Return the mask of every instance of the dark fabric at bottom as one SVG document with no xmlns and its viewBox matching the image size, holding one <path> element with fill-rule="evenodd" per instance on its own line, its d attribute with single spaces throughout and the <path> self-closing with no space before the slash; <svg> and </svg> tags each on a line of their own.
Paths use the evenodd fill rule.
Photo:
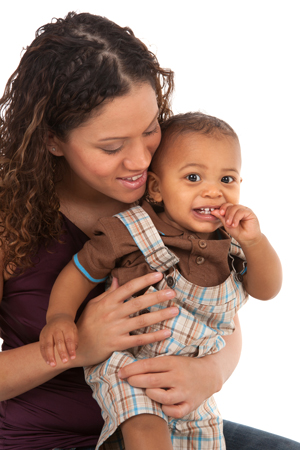
<svg viewBox="0 0 300 450">
<path fill-rule="evenodd" d="M 300 450 L 300 443 L 274 434 L 239 424 L 224 420 L 224 433 L 226 444 L 226 449 L 229 450 Z"/>
</svg>

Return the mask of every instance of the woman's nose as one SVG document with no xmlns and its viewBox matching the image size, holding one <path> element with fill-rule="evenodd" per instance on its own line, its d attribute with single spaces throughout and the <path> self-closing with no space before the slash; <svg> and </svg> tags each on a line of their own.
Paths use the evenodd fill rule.
<svg viewBox="0 0 300 450">
<path fill-rule="evenodd" d="M 141 171 L 146 170 L 149 166 L 152 158 L 152 154 L 151 153 L 147 147 L 142 141 L 141 143 L 134 144 L 126 156 L 124 160 L 124 164 L 127 169 L 130 170 L 136 170 Z"/>
</svg>

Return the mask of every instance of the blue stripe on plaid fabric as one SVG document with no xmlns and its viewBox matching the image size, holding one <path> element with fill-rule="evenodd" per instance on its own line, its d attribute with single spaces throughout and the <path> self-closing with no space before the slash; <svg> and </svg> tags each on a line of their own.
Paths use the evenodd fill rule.
<svg viewBox="0 0 300 450">
<path fill-rule="evenodd" d="M 232 245 L 240 249 L 241 249 L 241 247 L 238 243 L 238 242 L 233 239 L 231 241 L 231 245 Z"/>
<path fill-rule="evenodd" d="M 247 266 L 245 266 L 245 267 L 240 273 L 240 275 L 244 275 L 247 271 Z"/>
<path fill-rule="evenodd" d="M 95 283 L 99 283 L 103 282 L 108 278 L 106 277 L 105 277 L 101 279 L 96 279 L 92 277 L 80 263 L 78 259 L 78 254 L 76 254 L 73 256 L 73 260 L 76 266 L 81 273 L 92 282 Z"/>
<path fill-rule="evenodd" d="M 140 242 L 132 231 L 131 227 L 133 224 L 137 224 L 139 222 L 144 222 L 147 220 L 145 217 L 141 217 L 138 219 L 133 220 L 128 214 L 125 215 L 124 213 L 120 213 L 115 215 L 115 217 L 118 217 L 124 224 L 128 230 L 135 242 L 138 247 L 140 248 Z M 164 246 L 164 244 L 159 235 L 156 236 L 157 240 L 156 241 L 152 241 L 150 245 L 143 250 L 143 253 L 149 251 L 150 251 L 157 246 Z M 139 207 L 137 207 L 131 208 L 132 212 L 135 208 Z M 130 209 L 126 212 L 129 213 Z"/>
<path fill-rule="evenodd" d="M 140 206 L 136 206 L 123 213 L 116 214 L 115 217 L 119 218 L 126 227 L 134 241 L 144 256 L 146 261 L 151 269 L 163 272 L 176 265 L 179 261 L 179 260 L 164 244 L 158 232 L 154 226 L 152 221 L 146 212 Z"/>
</svg>

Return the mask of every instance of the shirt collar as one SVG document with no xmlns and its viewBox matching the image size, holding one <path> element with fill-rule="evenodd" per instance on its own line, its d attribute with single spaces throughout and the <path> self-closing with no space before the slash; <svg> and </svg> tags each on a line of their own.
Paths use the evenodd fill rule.
<svg viewBox="0 0 300 450">
<path fill-rule="evenodd" d="M 185 233 L 183 231 L 176 228 L 164 222 L 157 214 L 153 208 L 147 201 L 143 200 L 141 207 L 148 213 L 152 220 L 156 228 L 162 235 L 169 236 L 181 236 Z"/>
<path fill-rule="evenodd" d="M 169 224 L 165 223 L 157 214 L 153 207 L 145 200 L 143 200 L 141 206 L 148 214 L 151 218 L 156 228 L 162 235 L 170 237 L 175 237 L 192 234 L 196 235 L 199 239 L 203 239 L 196 233 L 188 233 L 178 229 Z M 219 228 L 220 234 L 220 240 L 231 239 L 229 234 L 225 230 L 224 228 Z"/>
</svg>

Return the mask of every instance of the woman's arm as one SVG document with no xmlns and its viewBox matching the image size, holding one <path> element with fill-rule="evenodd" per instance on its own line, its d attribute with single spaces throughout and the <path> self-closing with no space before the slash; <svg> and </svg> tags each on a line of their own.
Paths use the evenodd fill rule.
<svg viewBox="0 0 300 450">
<path fill-rule="evenodd" d="M 231 375 L 237 366 L 240 356 L 242 344 L 241 329 L 237 314 L 234 320 L 236 328 L 233 334 L 225 337 L 226 345 L 222 350 L 217 353 L 199 358 L 194 358 L 183 356 L 168 356 L 137 361 L 121 369 L 118 375 L 127 380 L 132 386 L 145 388 L 148 396 L 152 399 L 162 404 L 163 411 L 168 415 L 176 418 L 180 418 L 194 410 L 205 400 L 215 393 L 221 390 L 223 385 Z"/>
<path fill-rule="evenodd" d="M 175 296 L 174 291 L 168 290 L 157 292 L 139 297 L 124 303 L 124 301 L 139 291 L 150 285 L 157 283 L 162 276 L 158 273 L 152 273 L 131 281 L 119 288 L 115 279 L 110 289 L 100 296 L 90 301 L 85 308 L 78 322 L 79 344 L 77 352 L 77 358 L 64 364 L 57 357 L 57 366 L 53 368 L 45 363 L 41 355 L 38 342 L 20 347 L 16 349 L 0 352 L 0 400 L 5 400 L 21 394 L 51 379 L 55 376 L 69 368 L 95 364 L 106 360 L 113 351 L 122 350 L 135 346 L 143 345 L 164 339 L 170 335 L 169 330 L 163 330 L 153 333 L 141 335 L 129 335 L 131 331 L 171 318 L 178 314 L 178 309 L 174 307 L 163 309 L 159 311 L 131 318 L 129 316 L 134 313 L 161 302 L 166 301 Z"/>
</svg>

